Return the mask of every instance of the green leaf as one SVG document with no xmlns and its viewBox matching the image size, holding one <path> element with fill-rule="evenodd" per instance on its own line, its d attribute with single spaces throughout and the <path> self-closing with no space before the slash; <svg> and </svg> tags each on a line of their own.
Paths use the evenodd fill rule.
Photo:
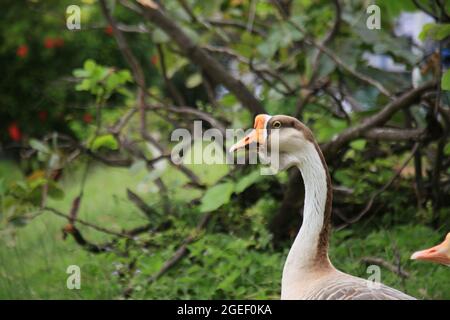
<svg viewBox="0 0 450 320">
<path fill-rule="evenodd" d="M 131 76 L 129 71 L 127 70 L 123 70 L 116 73 L 114 73 L 109 76 L 106 81 L 106 87 L 109 92 L 110 92 L 116 89 L 120 86 L 131 80 Z"/>
<path fill-rule="evenodd" d="M 1 178 L 0 181 L 0 195 L 4 193 L 6 190 L 4 181 L 6 180 L 3 178 Z"/>
<path fill-rule="evenodd" d="M 258 170 L 256 170 L 241 178 L 236 184 L 235 189 L 235 193 L 238 194 L 242 192 L 250 186 L 262 178 Z"/>
<path fill-rule="evenodd" d="M 225 290 L 230 289 L 233 285 L 236 279 L 240 276 L 241 272 L 242 271 L 236 270 L 230 274 L 223 280 L 218 284 L 217 288 Z"/>
<path fill-rule="evenodd" d="M 102 147 L 105 148 L 113 150 L 117 150 L 118 148 L 118 143 L 114 136 L 110 134 L 106 134 L 108 135 L 103 135 L 98 137 L 92 142 L 91 147 L 92 150 L 95 151 Z"/>
<path fill-rule="evenodd" d="M 446 71 L 442 76 L 441 82 L 441 86 L 442 90 L 445 90 L 450 91 L 450 69 Z"/>
<path fill-rule="evenodd" d="M 49 147 L 40 141 L 35 139 L 30 139 L 29 143 L 32 148 L 43 153 L 50 153 L 50 151 Z"/>
<path fill-rule="evenodd" d="M 89 91 L 91 89 L 92 85 L 92 81 L 89 79 L 84 79 L 81 83 L 77 84 L 75 88 L 78 91 Z"/>
<path fill-rule="evenodd" d="M 87 77 L 89 76 L 89 72 L 85 71 L 87 70 L 81 69 L 76 69 L 73 71 L 73 75 L 78 78 L 82 78 Z"/>
<path fill-rule="evenodd" d="M 52 153 L 50 157 L 48 165 L 50 169 L 57 169 L 60 165 L 60 156 L 56 153 Z"/>
<path fill-rule="evenodd" d="M 154 43 L 165 43 L 169 41 L 170 39 L 166 34 L 165 32 L 158 28 L 157 28 L 153 31 L 152 35 L 152 39 Z"/>
<path fill-rule="evenodd" d="M 90 59 L 89 59 L 84 62 L 84 68 L 86 71 L 90 71 L 93 72 L 97 65 L 94 60 Z"/>
<path fill-rule="evenodd" d="M 427 39 L 428 38 L 430 38 L 434 40 L 440 41 L 450 36 L 450 24 L 442 24 L 428 23 L 423 26 L 421 31 L 419 35 L 419 39 L 423 41 Z"/>
<path fill-rule="evenodd" d="M 57 200 L 63 199 L 65 194 L 64 193 L 64 192 L 60 187 L 53 183 L 50 183 L 49 185 L 48 194 L 50 198 Z"/>
<path fill-rule="evenodd" d="M 179 58 L 172 64 L 168 66 L 167 74 L 168 78 L 172 78 L 174 74 L 189 63 L 189 61 L 185 58 Z"/>
<path fill-rule="evenodd" d="M 193 88 L 199 85 L 202 81 L 202 77 L 200 73 L 196 73 L 192 75 L 188 77 L 188 78 L 186 81 L 186 87 L 189 88 Z"/>
<path fill-rule="evenodd" d="M 360 151 L 364 149 L 366 144 L 366 140 L 362 139 L 358 139 L 356 140 L 351 142 L 350 145 L 351 148 L 356 150 Z"/>
<path fill-rule="evenodd" d="M 201 200 L 200 211 L 203 212 L 207 212 L 215 210 L 222 206 L 224 204 L 228 203 L 233 192 L 234 188 L 234 184 L 231 182 L 227 182 L 218 184 L 207 190 Z"/>
<path fill-rule="evenodd" d="M 450 143 L 449 143 L 445 146 L 444 150 L 444 153 L 446 156 L 450 156 Z"/>
<path fill-rule="evenodd" d="M 130 71 L 128 70 L 121 70 L 117 72 L 118 77 L 119 76 L 121 83 L 131 82 L 132 81 L 132 77 Z"/>
<path fill-rule="evenodd" d="M 343 170 L 337 170 L 334 174 L 334 178 L 343 185 L 350 186 L 353 184 L 353 180 L 350 176 L 348 172 Z"/>
</svg>

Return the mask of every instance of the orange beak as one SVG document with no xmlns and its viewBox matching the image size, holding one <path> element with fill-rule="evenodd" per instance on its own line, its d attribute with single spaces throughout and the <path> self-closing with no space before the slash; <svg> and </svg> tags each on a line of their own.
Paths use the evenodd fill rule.
<svg viewBox="0 0 450 320">
<path fill-rule="evenodd" d="M 263 143 L 265 139 L 265 132 L 266 128 L 265 127 L 267 122 L 270 118 L 270 116 L 265 114 L 260 114 L 255 117 L 254 128 L 251 132 L 231 147 L 229 151 L 231 153 L 240 149 L 244 148 L 249 145 L 255 143 Z"/>
<path fill-rule="evenodd" d="M 415 252 L 411 257 L 411 259 L 416 260 L 422 260 L 429 261 L 446 265 L 450 265 L 450 232 L 444 241 L 440 244 L 431 248 Z"/>
</svg>

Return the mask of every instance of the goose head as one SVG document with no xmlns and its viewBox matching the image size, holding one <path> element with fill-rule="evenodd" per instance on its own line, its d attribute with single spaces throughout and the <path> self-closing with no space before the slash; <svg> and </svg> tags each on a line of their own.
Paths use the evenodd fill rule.
<svg viewBox="0 0 450 320">
<path fill-rule="evenodd" d="M 450 266 L 450 233 L 448 233 L 444 241 L 440 244 L 431 248 L 419 251 L 412 254 L 411 259 L 416 260 L 422 260 L 434 262 L 439 263 Z"/>
<path fill-rule="evenodd" d="M 276 115 L 272 116 L 265 114 L 260 114 L 255 117 L 254 126 L 253 130 L 230 148 L 230 153 L 253 145 L 256 145 L 260 158 L 265 162 L 269 162 L 272 168 L 277 171 L 286 169 L 294 165 L 301 166 L 305 157 L 317 146 L 312 133 L 306 126 L 297 119 L 289 116 L 281 115 Z"/>
</svg>

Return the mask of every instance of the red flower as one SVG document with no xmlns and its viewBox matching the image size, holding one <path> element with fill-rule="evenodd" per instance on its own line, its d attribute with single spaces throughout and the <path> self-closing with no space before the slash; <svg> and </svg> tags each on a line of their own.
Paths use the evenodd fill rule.
<svg viewBox="0 0 450 320">
<path fill-rule="evenodd" d="M 18 126 L 17 127 L 17 123 L 14 122 L 10 124 L 8 128 L 8 132 L 11 139 L 16 142 L 21 140 L 22 135 L 20 130 Z"/>
<path fill-rule="evenodd" d="M 45 48 L 50 49 L 55 47 L 55 43 L 53 39 L 51 38 L 45 38 L 44 40 L 44 44 Z"/>
<path fill-rule="evenodd" d="M 42 112 L 41 110 L 38 114 L 38 117 L 41 122 L 45 122 L 46 121 L 48 116 L 48 112 L 44 110 Z"/>
<path fill-rule="evenodd" d="M 91 114 L 89 113 L 85 113 L 83 116 L 83 121 L 86 123 L 91 123 L 93 120 L 93 118 Z"/>
<path fill-rule="evenodd" d="M 58 38 L 54 39 L 54 46 L 57 47 L 63 47 L 64 45 L 64 39 L 62 38 Z"/>
<path fill-rule="evenodd" d="M 104 30 L 104 32 L 108 35 L 112 35 L 113 33 L 113 29 L 111 25 L 108 25 Z"/>
<path fill-rule="evenodd" d="M 29 50 L 27 45 L 22 45 L 20 46 L 19 46 L 16 52 L 16 55 L 22 58 L 26 57 L 28 53 Z"/>
<path fill-rule="evenodd" d="M 155 67 L 158 63 L 159 59 L 158 55 L 152 55 L 151 58 L 151 62 Z"/>
</svg>

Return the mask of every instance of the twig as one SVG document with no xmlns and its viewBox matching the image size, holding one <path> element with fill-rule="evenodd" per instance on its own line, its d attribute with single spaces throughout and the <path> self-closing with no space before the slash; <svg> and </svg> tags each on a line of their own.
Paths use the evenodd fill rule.
<svg viewBox="0 0 450 320">
<path fill-rule="evenodd" d="M 207 225 L 212 215 L 211 213 L 206 213 L 200 220 L 194 232 L 190 235 L 184 239 L 181 245 L 170 259 L 166 261 L 159 271 L 149 278 L 148 281 L 150 283 L 155 281 L 174 266 L 176 264 L 188 253 L 188 245 L 195 241 L 198 237 L 198 233 L 200 233 Z"/>
<path fill-rule="evenodd" d="M 212 25 L 214 25 L 224 27 L 230 27 L 239 29 L 246 30 L 248 25 L 240 21 L 234 20 L 228 20 L 210 19 L 205 20 Z M 257 28 L 253 25 L 251 29 L 249 31 L 250 33 L 258 35 L 262 37 L 266 37 L 266 33 L 263 29 Z"/>
<path fill-rule="evenodd" d="M 81 192 L 73 201 L 69 216 L 70 217 L 69 222 L 70 224 L 74 224 L 77 218 L 78 211 L 79 211 L 82 194 Z"/>
<path fill-rule="evenodd" d="M 167 74 L 167 70 L 165 62 L 165 57 L 161 44 L 157 44 L 156 46 L 157 48 L 159 59 L 161 69 L 163 77 L 167 87 L 173 98 L 174 102 L 178 105 L 184 105 L 186 104 L 184 99 L 182 95 L 178 90 L 177 88 L 169 78 Z"/>
<path fill-rule="evenodd" d="M 86 240 L 79 230 L 74 226 L 71 224 L 67 224 L 63 229 L 63 235 L 64 239 L 66 238 L 67 234 L 68 234 L 72 235 L 75 241 L 85 249 L 90 252 L 95 253 L 101 253 L 103 252 L 112 251 L 112 244 L 110 243 L 105 244 L 101 245 L 95 244 Z"/>
<path fill-rule="evenodd" d="M 154 104 L 152 105 L 147 105 L 145 109 L 152 110 L 161 110 L 168 111 L 176 113 L 191 115 L 195 116 L 204 121 L 208 122 L 212 127 L 217 129 L 223 134 L 225 134 L 225 127 L 220 121 L 216 119 L 210 114 L 206 112 L 187 106 L 177 106 L 163 105 L 165 106 L 159 105 Z"/>
<path fill-rule="evenodd" d="M 437 15 L 426 8 L 420 3 L 416 0 L 413 0 L 413 2 L 418 9 L 419 9 L 433 18 L 437 21 L 438 20 L 438 16 Z"/>
<path fill-rule="evenodd" d="M 383 125 L 386 122 L 399 110 L 405 107 L 410 106 L 419 100 L 421 96 L 435 86 L 435 82 L 428 82 L 422 86 L 408 91 L 401 96 L 390 102 L 377 113 L 367 118 L 361 123 L 345 130 L 336 136 L 329 142 L 322 146 L 322 150 L 326 158 L 330 158 L 337 154 L 338 151 L 346 144 L 351 141 L 360 137 L 369 130 L 377 126 Z"/>
<path fill-rule="evenodd" d="M 145 215 L 150 221 L 156 217 L 154 216 L 159 216 L 160 214 L 156 210 L 149 206 L 136 194 L 129 189 L 127 189 L 127 195 L 128 199 L 136 205 Z"/>
<path fill-rule="evenodd" d="M 103 13 L 113 29 L 113 33 L 119 48 L 122 54 L 130 66 L 134 79 L 138 85 L 137 96 L 137 102 L 140 114 L 140 132 L 142 137 L 150 143 L 163 154 L 168 154 L 164 149 L 159 142 L 154 139 L 148 132 L 146 128 L 146 114 L 145 110 L 146 106 L 145 97 L 148 93 L 146 89 L 145 79 L 142 67 L 130 48 L 127 41 L 120 30 L 117 27 L 117 23 L 111 14 L 106 4 L 105 0 L 100 0 L 100 5 Z M 189 169 L 182 164 L 177 165 L 169 158 L 171 164 L 175 166 L 189 178 L 190 178 L 193 184 L 201 185 L 199 178 Z M 162 180 L 159 178 L 154 181 L 160 189 L 163 194 L 167 191 Z M 147 6 L 147 8 L 156 8 L 159 6 L 152 1 L 147 0 L 147 1 L 142 0 Z M 153 168 L 153 164 L 147 162 L 147 165 Z"/>
<path fill-rule="evenodd" d="M 189 6 L 189 5 L 186 0 L 177 0 L 177 1 L 188 15 L 189 15 L 190 18 L 192 23 L 196 23 L 200 25 L 207 30 L 212 30 L 223 42 L 227 43 L 231 42 L 227 35 L 222 32 L 218 32 L 216 28 L 212 28 L 214 27 L 206 20 L 202 18 L 204 17 L 197 17 L 193 11 Z"/>
<path fill-rule="evenodd" d="M 251 0 L 249 14 L 249 16 L 247 24 L 246 31 L 251 33 L 251 31 L 253 27 L 255 17 L 256 9 L 256 4 L 258 0 Z"/>
<path fill-rule="evenodd" d="M 395 265 L 381 258 L 373 257 L 363 257 L 360 262 L 370 265 L 372 264 L 381 266 L 396 274 L 402 278 L 409 278 L 410 276 L 409 272 L 405 271 L 404 269 L 399 266 L 395 266 Z"/>
<path fill-rule="evenodd" d="M 340 4 L 338 0 L 334 0 L 333 2 L 335 7 L 335 19 L 332 27 L 329 32 L 328 32 L 324 38 L 321 43 L 322 46 L 326 46 L 335 36 L 338 33 L 341 22 L 341 8 Z M 313 61 L 312 65 L 312 69 L 310 83 L 314 82 L 315 79 L 317 75 L 319 68 L 318 69 L 319 65 L 320 58 L 323 52 L 324 51 L 318 50 L 314 55 L 312 61 Z"/>
<path fill-rule="evenodd" d="M 120 117 L 116 122 L 109 130 L 113 135 L 118 135 L 127 124 L 134 115 L 138 110 L 135 108 L 133 108 L 128 111 L 121 117 Z"/>
<path fill-rule="evenodd" d="M 267 78 L 264 77 L 264 73 L 265 74 L 277 80 L 286 88 L 287 92 L 283 92 L 283 94 L 288 95 L 294 93 L 296 90 L 289 85 L 289 84 L 276 70 L 281 69 L 278 67 L 274 70 L 270 68 L 266 65 L 255 65 L 252 60 L 239 54 L 233 50 L 227 47 L 214 46 L 210 45 L 202 45 L 201 48 L 209 52 L 213 53 L 217 53 L 226 55 L 248 66 L 252 72 L 267 82 Z M 273 86 L 272 84 L 269 85 Z"/>
<path fill-rule="evenodd" d="M 306 30 L 290 19 L 287 19 L 287 22 L 293 26 L 297 30 L 304 34 L 304 39 L 305 43 L 312 45 L 331 58 L 334 62 L 356 78 L 364 82 L 377 88 L 380 92 L 388 97 L 393 98 L 391 92 L 384 87 L 381 83 L 370 77 L 361 73 L 349 66 L 345 63 L 333 52 L 325 46 L 308 36 Z"/>
<path fill-rule="evenodd" d="M 385 128 L 373 128 L 364 133 L 363 132 L 363 137 L 369 139 L 381 140 L 386 141 L 391 141 L 412 140 L 419 140 L 424 133 L 425 135 L 425 129 L 407 129 Z"/>
<path fill-rule="evenodd" d="M 339 227 L 338 230 L 345 228 L 345 227 L 358 221 L 371 209 L 375 199 L 381 194 L 389 188 L 393 183 L 400 175 L 409 162 L 414 156 L 419 147 L 420 143 L 416 142 L 411 152 L 411 153 L 403 163 L 401 167 L 397 170 L 393 177 L 381 188 L 374 193 L 372 195 L 367 203 L 365 207 L 361 212 L 351 219 L 347 219 L 346 223 Z"/>
<path fill-rule="evenodd" d="M 78 218 L 77 217 L 74 221 L 81 224 L 101 232 L 117 236 L 124 238 L 132 239 L 133 238 L 124 233 L 118 232 L 102 227 L 96 225 Z M 56 215 L 62 217 L 66 219 L 70 222 L 72 220 L 71 217 L 56 209 L 51 207 L 45 207 L 41 209 L 47 211 L 51 212 Z"/>
<path fill-rule="evenodd" d="M 169 18 L 161 8 L 152 1 L 144 0 L 138 0 L 144 9 L 144 15 L 148 20 L 162 29 L 178 46 L 181 51 L 193 62 L 197 65 L 213 79 L 224 86 L 229 90 L 242 102 L 243 106 L 248 108 L 253 114 L 265 113 L 264 108 L 260 102 L 246 87 L 241 81 L 233 77 L 219 62 L 214 59 L 204 50 L 200 47 L 175 23 L 173 19 Z"/>
</svg>

